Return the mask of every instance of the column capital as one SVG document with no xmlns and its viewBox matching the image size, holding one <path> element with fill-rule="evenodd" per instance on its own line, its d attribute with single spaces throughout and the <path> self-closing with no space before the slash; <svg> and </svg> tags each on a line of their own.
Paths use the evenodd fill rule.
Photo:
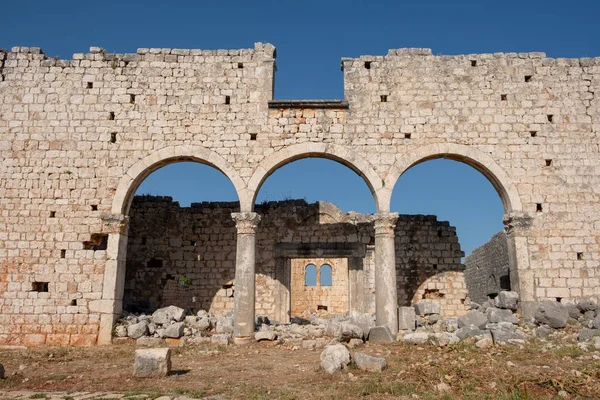
<svg viewBox="0 0 600 400">
<path fill-rule="evenodd" d="M 102 223 L 102 233 L 119 233 L 124 234 L 127 232 L 127 228 L 129 220 L 128 216 L 121 214 L 103 214 L 100 216 Z"/>
<path fill-rule="evenodd" d="M 503 216 L 503 221 L 505 229 L 506 234 L 511 234 L 515 232 L 520 231 L 527 230 L 531 226 L 533 218 L 526 213 L 521 211 L 517 212 L 512 212 L 508 213 Z"/>
<path fill-rule="evenodd" d="M 241 212 L 239 213 L 232 213 L 232 219 L 235 221 L 238 234 L 255 234 L 258 226 L 261 220 L 261 216 L 257 213 L 253 212 Z"/>
<path fill-rule="evenodd" d="M 393 212 L 395 213 L 378 213 L 374 215 L 375 217 L 373 221 L 374 222 L 375 234 L 376 236 L 381 235 L 388 235 L 393 236 L 396 224 L 400 214 Z"/>
</svg>

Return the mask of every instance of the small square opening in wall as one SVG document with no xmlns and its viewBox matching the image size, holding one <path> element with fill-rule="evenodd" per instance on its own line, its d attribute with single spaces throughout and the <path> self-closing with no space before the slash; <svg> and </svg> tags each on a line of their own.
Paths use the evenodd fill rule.
<svg viewBox="0 0 600 400">
<path fill-rule="evenodd" d="M 328 310 L 328 306 L 324 305 L 317 305 L 317 310 L 321 310 L 326 311 Z"/>
<path fill-rule="evenodd" d="M 529 134 L 530 132 L 530 137 L 537 137 L 537 131 L 530 131 Z"/>
<path fill-rule="evenodd" d="M 225 96 L 225 104 L 229 105 L 231 101 L 231 97 L 229 96 Z"/>
<path fill-rule="evenodd" d="M 60 258 L 63 258 L 63 260 L 66 256 L 66 250 L 64 249 L 63 248 L 60 252 Z"/>
<path fill-rule="evenodd" d="M 364 68 L 366 69 L 370 69 L 371 67 L 371 63 L 370 61 L 366 61 L 364 64 Z"/>
<path fill-rule="evenodd" d="M 438 265 L 437 264 L 433 264 L 432 267 L 433 270 L 437 270 L 438 269 Z"/>
<path fill-rule="evenodd" d="M 71 306 L 75 306 L 79 305 L 77 303 L 77 299 L 72 299 L 70 303 Z"/>
<path fill-rule="evenodd" d="M 507 101 L 507 95 L 505 94 L 501 94 L 501 101 Z"/>
<path fill-rule="evenodd" d="M 146 237 L 142 237 L 141 242 L 142 245 L 146 245 L 147 243 L 147 239 Z"/>
<path fill-rule="evenodd" d="M 554 116 L 552 114 L 548 114 L 547 117 L 548 122 L 552 123 L 553 121 Z"/>
<path fill-rule="evenodd" d="M 32 282 L 32 291 L 39 292 L 49 292 L 49 282 Z"/>
<path fill-rule="evenodd" d="M 555 298 L 556 302 L 561 303 L 562 301 L 562 297 L 557 297 Z"/>
<path fill-rule="evenodd" d="M 190 242 L 191 246 L 196 247 L 197 247 L 197 241 L 192 241 Z"/>
<path fill-rule="evenodd" d="M 253 141 L 257 140 L 257 135 L 256 133 L 252 133 L 251 135 L 250 133 L 250 140 Z"/>
<path fill-rule="evenodd" d="M 136 96 L 134 94 L 130 94 L 130 104 L 135 104 L 135 100 Z"/>
<path fill-rule="evenodd" d="M 50 218 L 55 218 L 56 216 L 56 212 L 54 211 L 50 211 Z"/>
<path fill-rule="evenodd" d="M 583 260 L 584 256 L 585 255 L 581 252 L 577 252 L 576 254 L 577 260 Z"/>
<path fill-rule="evenodd" d="M 471 60 L 471 65 L 472 67 L 476 67 L 477 65 L 477 61 L 475 60 Z"/>
<path fill-rule="evenodd" d="M 406 133 L 405 135 L 404 133 L 404 139 L 411 139 L 411 135 L 410 133 Z"/>
<path fill-rule="evenodd" d="M 552 159 L 546 159 L 545 161 L 545 165 L 548 166 L 552 166 Z"/>
<path fill-rule="evenodd" d="M 92 89 L 93 87 L 93 82 L 87 82 L 87 89 Z"/>
<path fill-rule="evenodd" d="M 381 95 L 380 98 L 381 102 L 387 102 L 387 95 Z"/>
<path fill-rule="evenodd" d="M 533 75 L 525 75 L 524 79 L 526 83 L 527 82 L 531 82 L 532 76 Z"/>
<path fill-rule="evenodd" d="M 241 62 L 240 61 L 237 65 L 238 69 L 243 69 L 244 67 L 243 63 Z"/>
<path fill-rule="evenodd" d="M 109 120 L 115 120 L 115 112 L 112 112 L 112 110 L 109 114 Z"/>
<path fill-rule="evenodd" d="M 98 206 L 94 204 L 95 205 L 91 205 L 91 210 L 94 211 L 98 211 Z"/>
<path fill-rule="evenodd" d="M 116 132 L 112 132 L 111 134 L 110 141 L 112 143 L 116 143 L 117 139 L 117 134 Z"/>
<path fill-rule="evenodd" d="M 536 206 L 536 212 L 542 212 L 543 210 L 542 203 L 537 203 Z"/>
</svg>

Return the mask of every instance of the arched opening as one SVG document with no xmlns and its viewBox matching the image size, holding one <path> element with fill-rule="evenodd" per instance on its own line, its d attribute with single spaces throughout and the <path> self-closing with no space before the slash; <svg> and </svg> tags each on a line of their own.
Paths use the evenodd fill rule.
<svg viewBox="0 0 600 400">
<path fill-rule="evenodd" d="M 311 263 L 312 264 L 308 264 L 305 268 L 305 286 L 317 286 L 317 269 L 315 265 Z"/>
<path fill-rule="evenodd" d="M 146 313 L 167 305 L 177 305 L 193 312 L 204 310 L 219 314 L 233 310 L 233 280 L 235 271 L 236 229 L 230 213 L 239 211 L 238 194 L 244 183 L 234 170 L 219 156 L 205 149 L 188 146 L 165 148 L 133 164 L 120 180 L 113 201 L 113 214 L 105 216 L 104 222 L 110 229 L 107 251 L 109 258 L 105 268 L 103 298 L 97 305 L 101 314 L 101 326 L 98 343 L 111 343 L 112 327 L 123 310 Z"/>
<path fill-rule="evenodd" d="M 429 154 L 406 165 L 394 188 L 391 203 L 391 209 L 401 214 L 396 227 L 396 262 L 398 303 L 402 306 L 415 304 L 424 299 L 432 299 L 440 302 L 442 315 L 449 317 L 458 316 L 468 311 L 468 300 L 481 303 L 495 296 L 499 290 L 506 290 L 506 282 L 512 271 L 507 237 L 504 232 L 503 216 L 514 207 L 520 207 L 520 199 L 514 197 L 515 189 L 511 186 L 506 187 L 497 176 L 481 162 L 459 154 Z M 488 277 L 492 274 L 502 277 L 503 287 L 495 283 L 491 286 Z"/>
<path fill-rule="evenodd" d="M 358 174 L 356 164 L 328 155 L 308 153 L 273 162 L 269 168 L 264 168 L 260 178 L 253 178 L 262 185 L 256 187 L 256 203 L 253 209 L 263 217 L 257 235 L 256 287 L 274 287 L 272 294 L 276 300 L 266 301 L 260 298 L 261 293 L 257 291 L 257 314 L 274 315 L 277 320 L 284 322 L 290 321 L 291 317 L 323 312 L 341 314 L 364 308 L 362 293 L 353 297 L 353 293 L 362 272 L 367 247 L 373 243 L 368 214 L 376 210 L 373 188 L 365 178 L 369 174 Z M 308 287 L 308 269 L 304 275 L 306 264 L 316 265 L 316 287 Z M 335 275 L 335 290 L 330 289 L 332 268 Z M 260 304 L 271 308 L 258 309 Z"/>
<path fill-rule="evenodd" d="M 319 280 L 320 286 L 329 287 L 327 286 L 332 286 L 332 268 L 331 266 L 327 264 L 323 264 L 320 268 L 319 276 Z"/>
</svg>

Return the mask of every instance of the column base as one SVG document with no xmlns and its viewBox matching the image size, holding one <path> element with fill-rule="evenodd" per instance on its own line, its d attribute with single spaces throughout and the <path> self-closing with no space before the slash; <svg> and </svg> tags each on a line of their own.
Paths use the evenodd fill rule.
<svg viewBox="0 0 600 400">
<path fill-rule="evenodd" d="M 233 342 L 234 340 L 234 344 L 239 345 L 248 345 L 254 342 L 254 338 L 252 337 L 234 337 Z"/>
</svg>

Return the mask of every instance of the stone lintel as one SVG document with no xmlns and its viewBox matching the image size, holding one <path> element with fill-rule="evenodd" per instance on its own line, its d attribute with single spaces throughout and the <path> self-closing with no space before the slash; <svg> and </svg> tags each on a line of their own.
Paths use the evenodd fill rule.
<svg viewBox="0 0 600 400">
<path fill-rule="evenodd" d="M 268 108 L 273 109 L 291 108 L 298 109 L 349 109 L 349 103 L 345 100 L 272 100 L 268 102 Z"/>
</svg>

